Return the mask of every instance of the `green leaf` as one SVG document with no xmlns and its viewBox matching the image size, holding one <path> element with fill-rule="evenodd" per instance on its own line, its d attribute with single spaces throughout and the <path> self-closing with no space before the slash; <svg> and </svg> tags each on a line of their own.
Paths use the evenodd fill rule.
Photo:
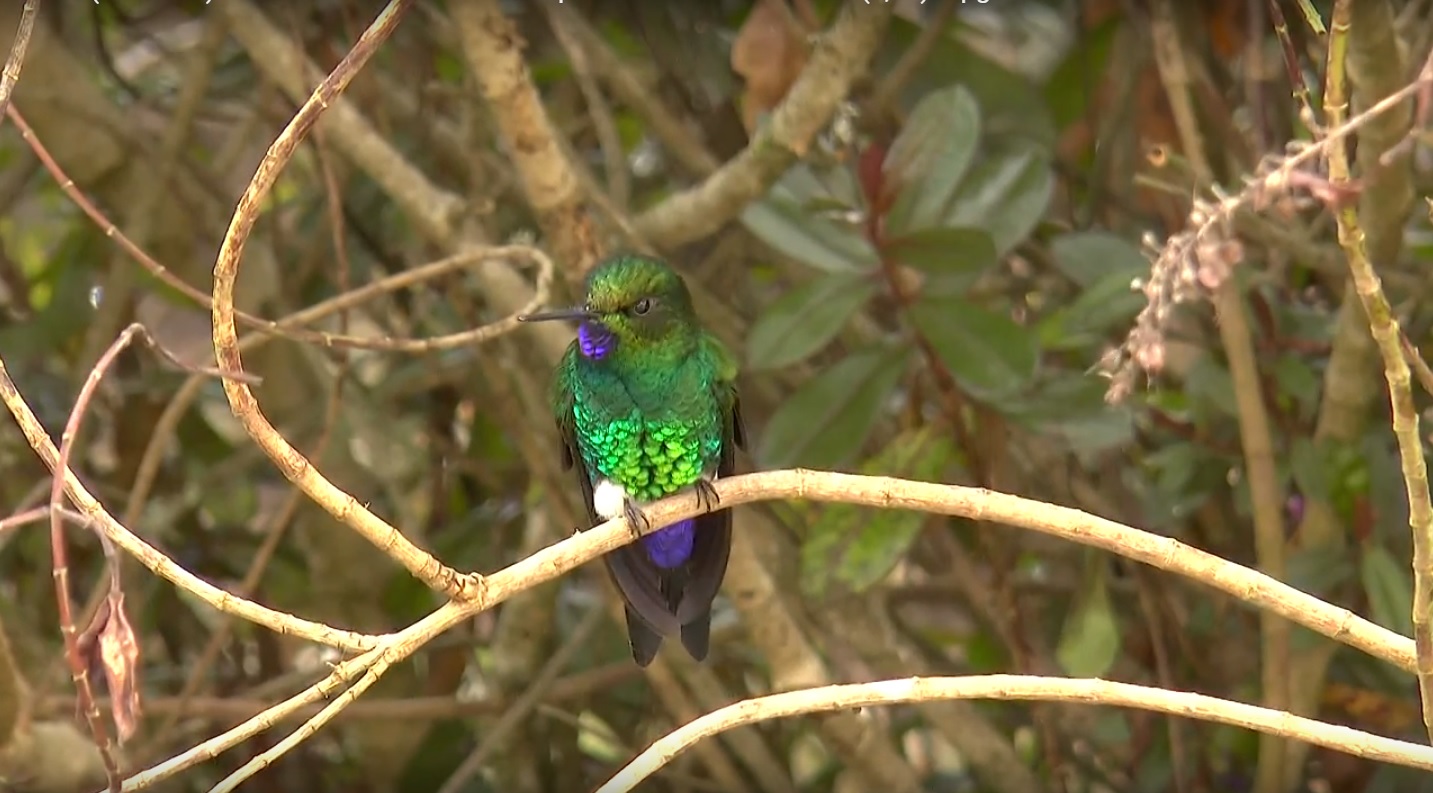
<svg viewBox="0 0 1433 793">
<path fill-rule="evenodd" d="M 1369 599 L 1370 609 L 1375 622 L 1406 637 L 1412 635 L 1411 613 L 1413 592 L 1409 567 L 1397 561 L 1384 546 L 1374 543 L 1366 543 L 1363 548 L 1360 570 L 1363 585 Z"/>
<path fill-rule="evenodd" d="M 849 319 L 876 291 L 875 283 L 859 275 L 833 274 L 821 277 L 791 291 L 772 303 L 754 324 L 748 334 L 747 363 L 754 369 L 772 369 L 790 365 L 806 358 L 826 346 L 837 334 Z"/>
<path fill-rule="evenodd" d="M 817 178 L 806 165 L 799 164 L 790 169 L 765 198 L 747 206 L 740 219 L 750 232 L 781 253 L 812 267 L 830 272 L 872 272 L 879 262 L 876 252 L 865 238 L 862 229 L 852 224 L 839 222 L 826 213 L 807 211 L 805 206 L 843 200 Z"/>
<path fill-rule="evenodd" d="M 975 157 L 980 141 L 980 108 L 973 96 L 963 86 L 953 85 L 930 92 L 914 109 L 884 158 L 883 171 L 898 193 L 887 219 L 887 224 L 896 234 L 938 225 L 952 197 Z"/>
<path fill-rule="evenodd" d="M 1102 556 L 1092 554 L 1086 557 L 1091 569 L 1087 571 L 1087 580 L 1079 599 L 1066 615 L 1066 620 L 1056 652 L 1057 660 L 1065 672 L 1074 677 L 1099 677 L 1109 670 L 1117 657 L 1121 642 L 1120 632 L 1110 602 L 1106 579 L 1108 560 Z"/>
<path fill-rule="evenodd" d="M 1037 149 L 1028 148 L 981 158 L 973 165 L 953 199 L 942 225 L 977 227 L 987 230 L 996 244 L 997 253 L 1002 257 L 1027 237 L 1042 219 L 1052 196 L 1054 182 L 1047 155 Z"/>
<path fill-rule="evenodd" d="M 885 403 L 906 367 L 909 351 L 882 345 L 853 354 L 808 380 L 787 399 L 771 418 L 762 434 L 758 457 L 770 468 L 785 468 L 797 465 L 821 468 L 834 468 L 846 462 L 857 453 L 869 435 Z"/>
<path fill-rule="evenodd" d="M 845 504 L 830 504 L 819 508 L 806 535 L 801 554 L 801 578 L 803 590 L 817 598 L 825 594 L 833 581 L 858 594 L 883 579 L 904 555 L 916 538 L 927 516 L 923 512 L 904 510 L 877 510 Z M 955 454 L 949 439 L 927 427 L 901 432 L 875 457 L 860 466 L 861 474 L 896 476 L 927 481 L 938 480 Z"/>
<path fill-rule="evenodd" d="M 993 312 L 961 298 L 944 298 L 939 300 L 924 299 L 912 306 L 909 315 L 915 326 L 930 343 L 937 355 L 963 387 L 978 397 L 987 400 L 1011 395 L 1026 386 L 1034 375 L 1038 359 L 1038 350 L 1035 334 L 1003 314 Z"/>
<path fill-rule="evenodd" d="M 1320 450 L 1320 444 L 1306 437 L 1294 438 L 1290 449 L 1290 467 L 1293 480 L 1306 499 L 1321 501 L 1329 499 L 1331 494 L 1329 470 L 1327 462 L 1329 458 L 1325 452 Z"/>
<path fill-rule="evenodd" d="M 1108 405 L 1105 400 L 1106 381 L 1094 375 L 1077 371 L 1057 372 L 1042 378 L 1030 392 L 1002 400 L 995 406 L 1003 415 L 1035 432 L 1064 438 L 1073 451 L 1087 459 L 1113 448 L 1126 445 L 1134 439 L 1133 413 L 1128 408 Z"/>
<path fill-rule="evenodd" d="M 1046 79 L 1043 90 L 1047 105 L 1057 128 L 1062 130 L 1086 114 L 1091 75 L 1102 74 L 1117 33 L 1126 20 L 1116 13 L 1092 30 L 1087 30 L 1078 37 L 1063 60 Z"/>
<path fill-rule="evenodd" d="M 887 253 L 900 263 L 932 275 L 943 276 L 980 274 L 994 267 L 999 262 L 994 243 L 989 234 L 978 228 L 934 227 L 914 231 L 889 240 L 887 244 Z"/>
<path fill-rule="evenodd" d="M 996 135 L 1022 138 L 1053 146 L 1056 134 L 1047 105 L 1038 87 L 1024 76 L 1004 67 L 965 43 L 955 30 L 956 22 L 919 67 L 900 93 L 904 107 L 912 107 L 930 93 L 952 83 L 960 83 L 976 97 L 981 109 L 982 125 L 986 138 Z M 924 30 L 902 18 L 893 18 L 890 25 L 888 40 L 873 73 L 886 73 L 915 43 Z"/>
<path fill-rule="evenodd" d="M 1335 549 L 1323 546 L 1309 548 L 1295 546 L 1287 557 L 1284 581 L 1302 591 L 1315 594 L 1331 592 L 1351 579 L 1354 572 L 1346 548 Z"/>
<path fill-rule="evenodd" d="M 1117 235 L 1100 231 L 1086 231 L 1063 234 L 1050 241 L 1051 252 L 1057 266 L 1067 277 L 1084 287 L 1089 287 L 1117 273 L 1124 278 L 1126 292 L 1131 278 L 1149 273 L 1151 264 L 1135 245 Z"/>
<path fill-rule="evenodd" d="M 1079 350 L 1094 345 L 1103 345 L 1105 334 L 1114 329 L 1125 329 L 1146 303 L 1146 297 L 1130 288 L 1131 280 L 1136 274 L 1127 271 L 1109 273 L 1081 292 L 1073 301 L 1045 317 L 1039 324 L 1039 335 L 1044 347 L 1056 350 Z"/>
</svg>

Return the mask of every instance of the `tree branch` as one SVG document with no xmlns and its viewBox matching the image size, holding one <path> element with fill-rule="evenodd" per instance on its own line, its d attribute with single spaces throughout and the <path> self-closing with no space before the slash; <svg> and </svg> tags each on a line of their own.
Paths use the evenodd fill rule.
<svg viewBox="0 0 1433 793">
<path fill-rule="evenodd" d="M 746 700 L 709 713 L 657 741 L 598 789 L 597 793 L 626 793 L 701 739 L 741 725 L 806 714 L 871 706 L 925 702 L 943 699 L 981 699 L 1072 702 L 1141 709 L 1256 730 L 1328 747 L 1351 755 L 1433 771 L 1433 757 L 1426 747 L 1264 708 L 1202 695 L 1095 679 L 1069 679 L 1014 675 L 983 676 L 914 678 L 832 686 L 784 693 Z"/>
<path fill-rule="evenodd" d="M 660 250 L 668 250 L 712 234 L 765 192 L 798 159 L 802 157 L 846 97 L 854 80 L 865 72 L 888 26 L 891 10 L 887 4 L 865 4 L 852 0 L 844 4 L 836 22 L 821 36 L 803 72 L 779 106 L 742 152 L 726 163 L 701 184 L 670 197 L 639 216 L 634 223 L 639 234 Z"/>
<path fill-rule="evenodd" d="M 1106 550 L 1195 580 L 1412 672 L 1416 663 L 1413 641 L 1255 571 L 1164 536 L 1152 534 L 1077 510 L 983 489 L 899 479 L 800 469 L 738 475 L 720 480 L 713 485 L 724 508 L 775 499 L 794 499 L 910 510 L 1002 523 Z M 143 788 L 234 745 L 318 700 L 332 697 L 336 687 L 362 673 L 361 680 L 281 743 L 286 752 L 329 722 L 360 692 L 373 684 L 387 670 L 442 633 L 525 590 L 554 579 L 635 539 L 624 518 L 606 522 L 544 549 L 486 577 L 472 600 L 450 601 L 403 630 L 382 638 L 377 647 L 338 666 L 327 679 L 222 735 L 129 780 Z M 652 529 L 701 514 L 704 508 L 690 495 L 678 495 L 643 507 Z M 280 754 L 277 746 L 264 756 L 267 763 Z"/>
<path fill-rule="evenodd" d="M 593 222 L 582 201 L 580 185 L 562 149 L 536 89 L 522 52 L 526 43 L 511 21 L 504 16 L 496 0 L 464 0 L 449 7 L 466 58 L 493 112 L 528 199 L 547 238 L 570 274 L 580 276 L 596 263 L 600 253 Z"/>
<path fill-rule="evenodd" d="M 413 0 L 391 0 L 344 58 L 322 82 L 277 137 L 238 202 L 214 267 L 213 308 L 213 338 L 216 359 L 225 372 L 243 372 L 235 322 L 234 291 L 242 250 L 258 218 L 261 203 L 289 159 L 323 113 L 392 32 Z M 425 551 L 324 476 L 278 432 L 261 411 L 251 389 L 244 383 L 226 376 L 222 383 L 235 417 L 281 472 L 336 519 L 345 523 L 427 585 L 449 597 L 466 598 L 481 578 L 461 575 Z"/>
<path fill-rule="evenodd" d="M 1278 580 L 1285 575 L 1284 496 L 1274 457 L 1273 440 L 1251 332 L 1238 275 L 1225 267 L 1225 277 L 1213 290 L 1213 302 L 1236 401 L 1237 419 L 1254 524 L 1255 555 L 1260 570 Z M 1202 187 L 1216 183 L 1194 109 L 1183 43 L 1171 0 L 1159 0 L 1154 6 L 1151 21 L 1156 61 L 1188 162 Z M 1290 625 L 1276 615 L 1264 611 L 1260 616 L 1260 682 L 1262 703 L 1275 711 L 1287 710 L 1290 694 L 1286 671 L 1290 662 Z M 1284 743 L 1271 733 L 1260 736 L 1255 789 L 1259 793 L 1276 793 L 1283 788 Z"/>
<path fill-rule="evenodd" d="M 1429 737 L 1433 741 L 1433 506 L 1419 428 L 1419 416 L 1412 394 L 1410 370 L 1401 348 L 1401 331 L 1371 262 L 1358 206 L 1348 201 L 1335 211 L 1340 244 L 1345 252 L 1357 294 L 1367 315 L 1369 328 L 1382 357 L 1389 393 L 1393 431 L 1396 438 L 1409 506 L 1409 522 L 1412 535 L 1414 592 L 1412 606 L 1412 621 L 1417 654 L 1416 671 L 1422 703 L 1423 720 Z M 1352 19 L 1352 4 L 1347 0 L 1336 0 L 1330 26 L 1329 59 L 1325 100 L 1331 123 L 1346 117 L 1349 99 L 1345 88 L 1346 44 Z M 1333 185 L 1347 184 L 1351 178 L 1347 141 L 1338 141 L 1328 148 L 1329 178 Z M 1433 78 L 1433 53 L 1419 79 Z"/>
<path fill-rule="evenodd" d="M 31 447 L 55 476 L 63 476 L 66 496 L 82 514 L 94 521 L 108 538 L 150 570 L 219 611 L 237 616 L 285 635 L 293 635 L 326 645 L 352 651 L 364 651 L 379 645 L 381 637 L 343 630 L 296 617 L 235 596 L 198 578 L 137 536 L 108 513 L 70 469 L 60 467 L 58 451 L 38 419 L 18 391 L 4 363 L 0 359 L 0 400 L 12 414 Z"/>
</svg>

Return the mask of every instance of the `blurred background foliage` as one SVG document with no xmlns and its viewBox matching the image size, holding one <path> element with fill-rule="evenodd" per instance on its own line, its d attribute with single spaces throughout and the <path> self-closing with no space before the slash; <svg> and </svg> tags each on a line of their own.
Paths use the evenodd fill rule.
<svg viewBox="0 0 1433 793">
<path fill-rule="evenodd" d="M 1211 310 L 1189 305 L 1171 326 L 1164 373 L 1117 406 L 1092 368 L 1129 331 L 1150 265 L 1141 239 L 1182 230 L 1196 189 L 1154 62 L 1145 5 L 1099 0 L 975 4 L 900 2 L 872 69 L 806 156 L 712 236 L 663 250 L 692 283 L 703 318 L 743 356 L 743 405 L 756 442 L 746 466 L 830 468 L 984 486 L 1084 509 L 1257 567 L 1236 396 Z M 1288 671 L 1299 712 L 1416 741 L 1420 722 L 1411 677 L 1296 629 L 1289 658 L 1261 658 L 1257 614 L 1208 589 L 1070 544 L 1000 526 L 894 511 L 772 502 L 737 513 L 774 588 L 760 603 L 721 607 L 712 662 L 700 670 L 673 653 L 644 675 L 631 664 L 601 579 L 591 568 L 507 604 L 423 650 L 340 719 L 252 782 L 270 791 L 587 790 L 649 740 L 699 712 L 776 686 L 907 675 L 1012 672 L 1098 676 L 1258 702 L 1261 662 Z M 333 67 L 381 5 L 373 0 L 160 2 L 47 3 L 15 102 L 74 183 L 130 238 L 187 281 L 203 288 L 234 201 L 296 104 L 262 69 L 264 42 L 300 48 L 323 71 Z M 576 529 L 575 497 L 560 475 L 544 400 L 549 365 L 520 331 L 483 347 L 414 357 L 271 342 L 247 354 L 265 412 L 337 482 L 458 568 L 493 571 Z M 1349 302 L 1332 220 L 1317 208 L 1291 203 L 1237 218 L 1246 261 L 1239 271 L 1286 501 L 1287 581 L 1408 635 L 1411 589 L 1405 508 L 1376 358 Z M 832 0 L 691 3 L 567 2 L 555 7 L 505 2 L 529 43 L 525 56 L 588 199 L 609 222 L 655 205 L 741 151 L 802 70 L 813 32 L 835 16 Z M 86 483 L 125 523 L 203 578 L 300 615 L 362 630 L 391 631 L 433 608 L 435 595 L 298 498 L 232 419 L 218 383 L 198 382 L 191 406 L 170 407 L 185 377 L 131 352 L 100 394 L 75 460 Z M 905 707 L 763 724 L 705 744 L 642 788 L 667 791 L 1255 791 L 1255 734 L 1139 712 L 1006 702 Z M 69 200 L 9 123 L 0 133 L 0 357 L 55 437 L 89 367 L 127 321 L 143 321 L 167 347 L 198 363 L 210 358 L 208 313 L 144 274 Z M 534 240 L 535 221 L 455 34 L 447 2 L 420 3 L 346 95 L 376 132 L 437 189 L 462 198 L 490 240 Z M 285 173 L 247 251 L 240 303 L 273 318 L 448 253 L 376 178 L 333 147 L 324 122 Z M 145 721 L 126 754 L 142 766 L 164 759 L 321 676 L 334 655 L 221 617 L 130 564 L 127 597 L 142 644 Z M 1178 7 L 1201 124 L 1216 174 L 1230 188 L 1288 140 L 1307 140 L 1266 3 L 1213 0 Z M 60 655 L 46 535 L 27 528 L 0 535 L 0 617 L 31 689 L 28 730 L 71 721 L 74 703 Z M 1395 173 L 1373 171 L 1359 141 L 1374 257 L 1413 340 L 1427 339 L 1433 231 L 1414 203 L 1430 180 L 1426 151 Z M 1370 0 L 1352 41 L 1356 107 L 1410 81 L 1433 36 L 1433 3 Z M 374 335 L 437 335 L 501 316 L 478 277 L 464 274 L 362 305 L 325 326 Z M 1290 749 L 1281 790 L 1433 791 L 1427 779 L 1331 752 Z M 38 504 L 49 482 L 17 430 L 0 428 L 0 490 L 8 511 Z M 1317 107 L 1325 45 L 1291 1 L 1280 4 Z M 166 789 L 204 791 L 280 735 L 272 731 L 181 776 Z M 499 721 L 553 653 L 575 637 L 583 643 L 515 728 Z M 84 598 L 104 563 L 96 543 L 75 533 L 71 573 Z M 569 14 L 586 61 L 552 33 L 552 15 Z M 678 119 L 677 133 L 654 131 L 651 102 Z M 81 766 L 82 741 L 48 761 Z M 477 752 L 479 773 L 454 773 Z M 19 2 L 0 12 L 13 31 Z"/>
</svg>

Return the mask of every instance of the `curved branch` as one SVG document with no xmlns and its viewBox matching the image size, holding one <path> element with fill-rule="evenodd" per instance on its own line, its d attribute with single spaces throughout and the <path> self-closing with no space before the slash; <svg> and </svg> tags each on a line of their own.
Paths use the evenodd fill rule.
<svg viewBox="0 0 1433 793">
<path fill-rule="evenodd" d="M 1096 679 L 1068 679 L 1018 675 L 990 675 L 986 676 L 913 678 L 841 685 L 781 693 L 742 701 L 722 708 L 685 725 L 652 744 L 599 789 L 596 793 L 622 793 L 630 790 L 701 739 L 744 725 L 785 717 L 878 705 L 913 703 L 945 699 L 981 699 L 1072 702 L 1140 709 L 1251 729 L 1330 748 L 1359 757 L 1433 771 L 1433 752 L 1426 746 L 1400 741 L 1256 706 L 1196 694 Z"/>
<path fill-rule="evenodd" d="M 22 9 L 15 38 L 0 76 L 0 115 L 9 107 L 13 91 L 18 81 L 29 44 L 33 33 L 35 21 L 38 15 L 39 0 L 27 0 Z"/>
<path fill-rule="evenodd" d="M 238 202 L 214 267 L 213 308 L 213 344 L 220 368 L 231 373 L 244 371 L 235 323 L 234 290 L 243 248 L 258 218 L 261 204 L 289 159 L 328 106 L 337 99 L 382 42 L 386 40 L 414 0 L 390 0 L 346 56 L 319 85 L 272 144 Z M 419 547 L 320 473 L 263 415 L 251 389 L 242 382 L 226 377 L 222 383 L 234 416 L 286 477 L 340 522 L 345 523 L 427 585 L 451 598 L 466 599 L 481 579 L 461 575 Z"/>
<path fill-rule="evenodd" d="M 1077 510 L 983 489 L 882 477 L 798 469 L 725 477 L 714 484 L 723 508 L 767 500 L 793 499 L 911 510 L 1009 524 L 1100 548 L 1194 579 L 1412 672 L 1416 665 L 1413 641 L 1250 569 L 1165 537 L 1145 532 Z M 634 530 L 618 518 L 553 545 L 484 578 L 470 601 L 450 601 L 406 629 L 382 638 L 380 646 L 339 666 L 324 682 L 184 754 L 190 763 L 209 758 L 325 696 L 333 687 L 366 670 L 362 679 L 281 742 L 286 752 L 337 716 L 358 692 L 371 686 L 385 671 L 449 629 L 531 587 L 547 582 L 634 540 Z M 695 498 L 680 494 L 643 507 L 651 528 L 665 526 L 705 511 Z M 173 772 L 177 758 L 139 775 L 147 786 Z"/>
<path fill-rule="evenodd" d="M 11 413 L 31 447 L 44 464 L 58 477 L 63 476 L 66 496 L 80 512 L 95 522 L 104 535 L 150 570 L 219 611 L 237 616 L 283 635 L 292 635 L 323 644 L 351 651 L 364 651 L 379 645 L 383 637 L 342 630 L 277 611 L 238 597 L 198 578 L 158 550 L 151 546 L 114 518 L 78 479 L 70 468 L 59 466 L 59 453 L 46 431 L 18 391 L 2 359 L 0 359 L 0 400 Z"/>
<path fill-rule="evenodd" d="M 853 82 L 864 72 L 882 39 L 890 19 L 889 4 L 865 4 L 849 0 L 830 29 L 821 36 L 808 64 L 781 104 L 744 150 L 701 183 L 660 203 L 637 218 L 634 225 L 641 236 L 659 249 L 670 249 L 711 234 L 742 211 L 747 204 L 761 196 L 806 151 L 846 97 Z"/>
</svg>

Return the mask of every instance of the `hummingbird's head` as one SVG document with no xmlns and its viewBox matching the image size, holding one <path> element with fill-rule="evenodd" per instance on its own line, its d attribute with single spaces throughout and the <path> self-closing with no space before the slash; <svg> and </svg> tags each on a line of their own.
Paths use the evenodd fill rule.
<svg viewBox="0 0 1433 793">
<path fill-rule="evenodd" d="M 605 259 L 587 274 L 585 299 L 582 306 L 519 316 L 520 321 L 574 320 L 579 322 L 579 344 L 584 357 L 601 360 L 619 348 L 631 351 L 675 346 L 692 337 L 697 325 L 690 294 L 680 275 L 661 259 L 622 253 Z"/>
</svg>

